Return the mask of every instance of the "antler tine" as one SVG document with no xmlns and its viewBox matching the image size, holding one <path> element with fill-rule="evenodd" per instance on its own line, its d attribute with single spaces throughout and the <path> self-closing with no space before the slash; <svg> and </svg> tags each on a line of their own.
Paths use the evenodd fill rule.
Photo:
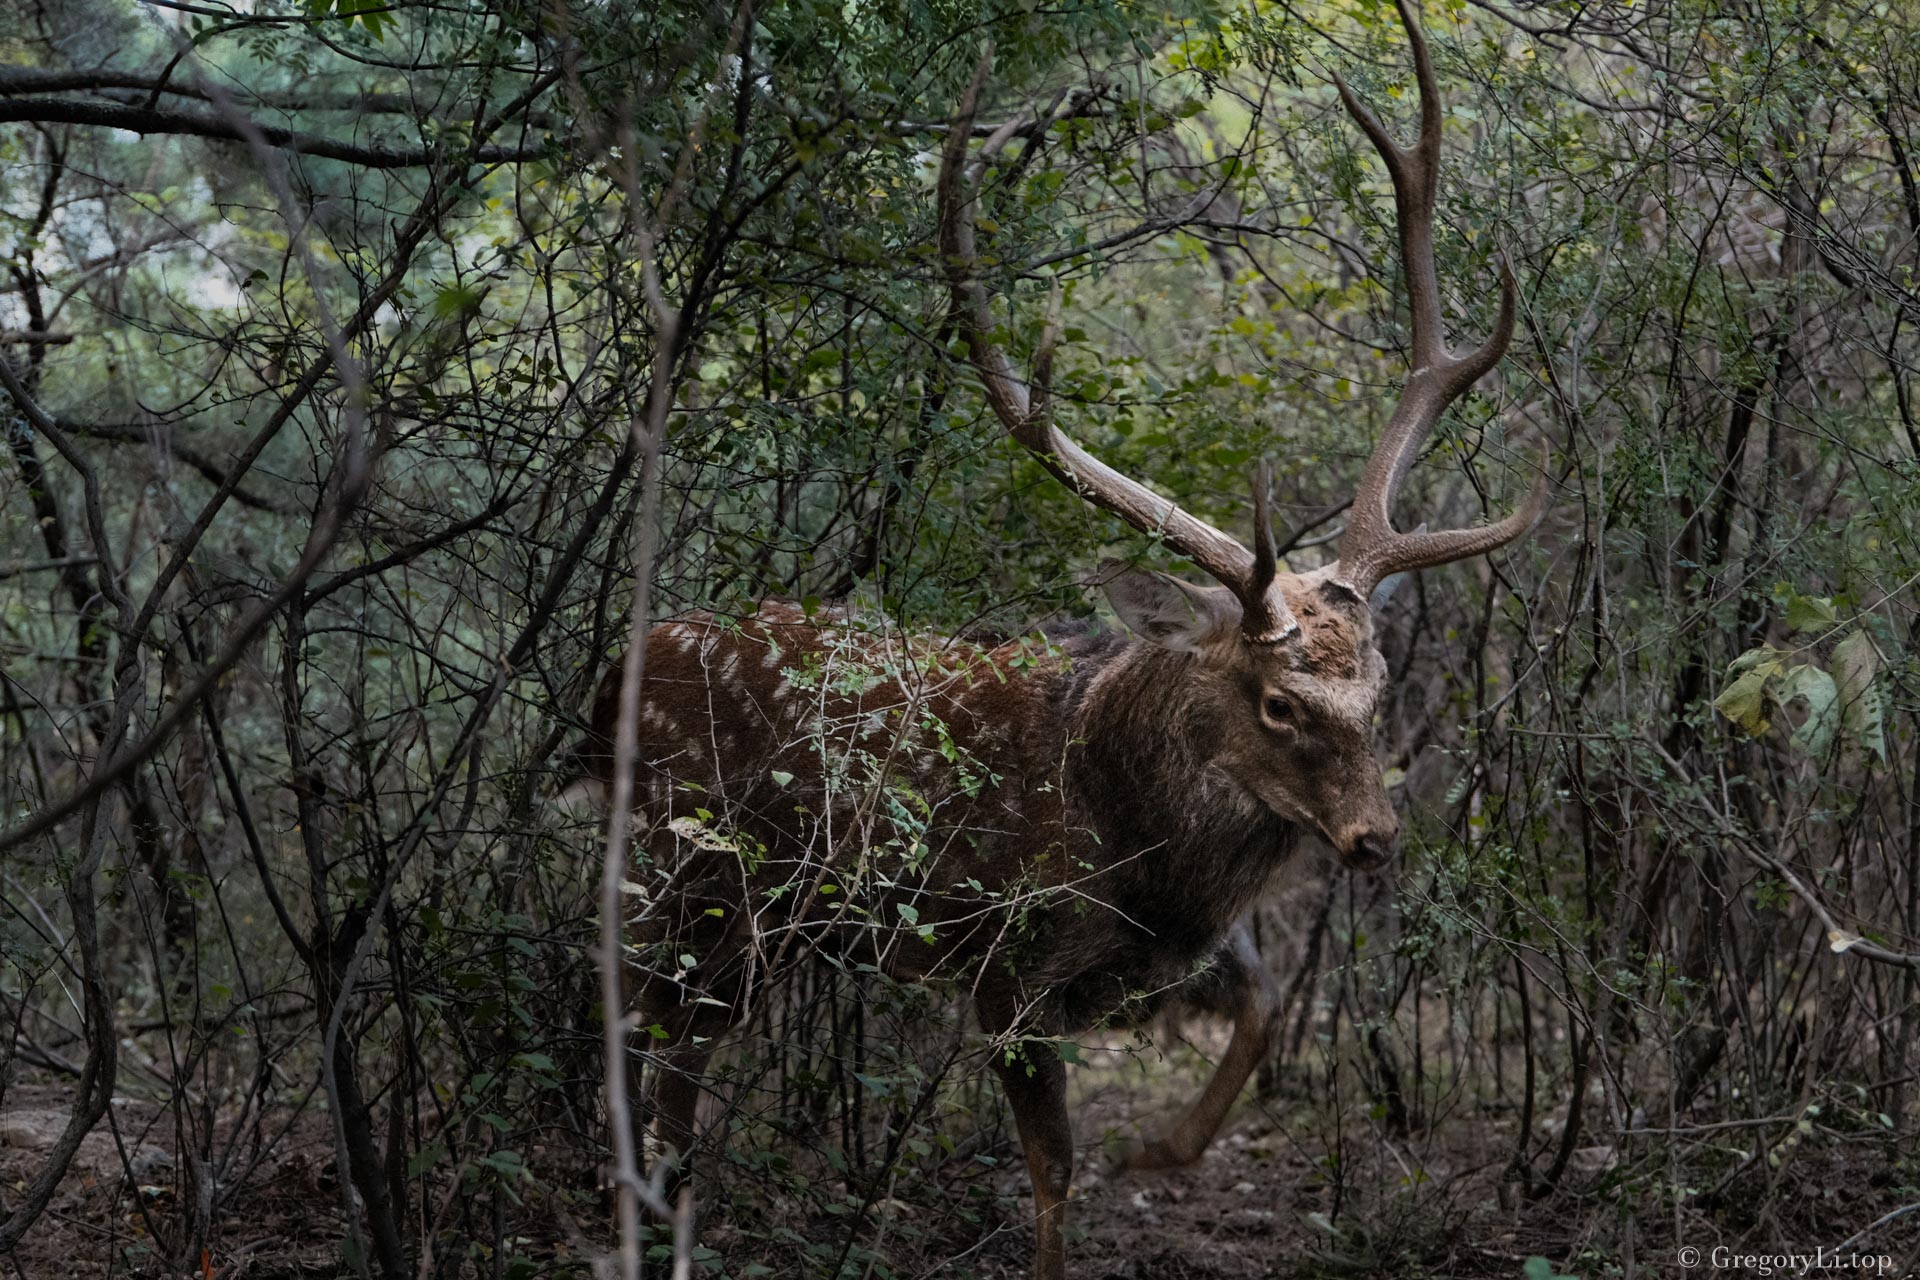
<svg viewBox="0 0 1920 1280">
<path fill-rule="evenodd" d="M 1413 327 L 1413 351 L 1416 368 L 1424 368 L 1446 360 L 1439 289 L 1432 240 L 1442 138 L 1442 111 L 1428 47 L 1416 14 L 1407 0 L 1397 0 L 1413 53 L 1421 110 L 1419 131 L 1414 146 L 1404 147 L 1394 140 L 1378 117 L 1336 73 L 1335 82 L 1344 105 L 1370 139 L 1388 169 L 1395 195 L 1396 215 Z"/>
<path fill-rule="evenodd" d="M 1543 517 L 1550 499 L 1549 449 L 1542 446 L 1534 480 L 1523 503 L 1506 517 L 1489 525 L 1470 528 L 1393 535 L 1372 554 L 1350 565 L 1344 555 L 1340 563 L 1341 578 L 1364 598 L 1380 581 L 1393 574 L 1433 567 L 1493 552 L 1531 532 Z"/>
<path fill-rule="evenodd" d="M 1269 461 L 1263 457 L 1256 465 L 1252 481 L 1255 536 L 1254 561 L 1249 586 L 1263 592 L 1277 575 L 1278 555 L 1271 523 L 1270 500 L 1272 469 Z"/>
<path fill-rule="evenodd" d="M 1272 644 L 1286 639 L 1296 625 L 1279 592 L 1273 589 L 1278 573 L 1278 555 L 1270 513 L 1271 463 L 1263 457 L 1256 466 L 1253 479 L 1254 559 L 1243 601 L 1243 630 L 1255 643 Z M 1271 613 L 1271 604 L 1280 601 L 1281 613 Z"/>
<path fill-rule="evenodd" d="M 1389 573 L 1432 566 L 1497 549 L 1529 531 L 1545 511 L 1544 474 L 1519 512 L 1483 529 L 1405 535 L 1392 530 L 1391 509 L 1405 475 L 1447 407 L 1497 364 L 1512 338 L 1518 290 L 1510 267 L 1502 261 L 1500 311 L 1486 342 L 1467 354 L 1457 355 L 1446 347 L 1433 232 L 1442 139 L 1442 106 L 1429 50 L 1412 0 L 1396 0 L 1412 51 L 1421 110 L 1417 141 L 1409 148 L 1396 143 L 1374 112 L 1336 74 L 1335 83 L 1344 104 L 1383 159 L 1393 185 L 1401 253 L 1412 324 L 1412 368 L 1401 397 L 1362 474 L 1341 548 L 1341 577 L 1362 600 Z"/>
<path fill-rule="evenodd" d="M 1018 376 L 1007 354 L 993 343 L 990 296 L 979 274 L 974 223 L 975 191 L 966 171 L 968 144 L 980 94 L 992 65 L 993 49 L 989 43 L 962 98 L 957 118 L 947 134 L 936 188 L 939 240 L 953 300 L 953 309 L 991 407 L 1015 440 L 1033 453 L 1050 472 L 1086 500 L 1117 515 L 1140 530 L 1158 536 L 1234 592 L 1243 605 L 1243 630 L 1256 643 L 1277 643 L 1299 631 L 1270 571 L 1256 587 L 1255 556 L 1236 540 L 1103 463 L 1052 424 L 1050 382 L 1058 302 L 1057 285 L 1030 385 Z"/>
</svg>

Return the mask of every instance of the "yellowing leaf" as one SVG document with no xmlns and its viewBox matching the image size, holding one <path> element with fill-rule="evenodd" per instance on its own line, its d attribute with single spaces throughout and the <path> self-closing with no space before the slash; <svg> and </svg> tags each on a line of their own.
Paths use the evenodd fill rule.
<svg viewBox="0 0 1920 1280">
<path fill-rule="evenodd" d="M 734 852 L 738 850 L 737 842 L 708 827 L 699 818 L 684 816 L 672 820 L 667 824 L 673 834 L 703 850 Z"/>
<path fill-rule="evenodd" d="M 1728 675 L 1734 679 L 1715 700 L 1715 708 L 1749 736 L 1758 737 L 1770 731 L 1768 684 L 1782 673 L 1788 655 L 1769 646 L 1762 646 L 1739 655 L 1729 666 Z"/>
</svg>

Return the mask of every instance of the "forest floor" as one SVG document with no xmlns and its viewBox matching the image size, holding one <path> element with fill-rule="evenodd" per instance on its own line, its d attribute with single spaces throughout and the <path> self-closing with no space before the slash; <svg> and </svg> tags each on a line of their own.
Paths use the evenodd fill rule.
<svg viewBox="0 0 1920 1280">
<path fill-rule="evenodd" d="M 1530 1200 L 1506 1179 L 1512 1126 L 1458 1115 L 1419 1140 L 1381 1138 L 1377 1131 L 1320 1132 L 1298 1122 L 1314 1108 L 1274 1101 L 1246 1103 L 1205 1157 L 1192 1168 L 1148 1175 L 1113 1171 L 1110 1156 L 1121 1140 L 1176 1112 L 1188 1072 L 1176 1072 L 1145 1093 L 1122 1072 L 1090 1068 L 1075 1087 L 1079 1161 L 1069 1223 L 1071 1274 L 1079 1280 L 1255 1280 L 1259 1278 L 1451 1277 L 1520 1280 L 1530 1256 L 1551 1258 L 1555 1276 L 1748 1276 L 1761 1270 L 1679 1266 L 1680 1246 L 1753 1252 L 1830 1248 L 1914 1196 L 1884 1149 L 1840 1146 L 1804 1154 L 1764 1197 L 1744 1196 L 1715 1214 L 1640 1203 L 1605 1184 L 1610 1150 L 1580 1150 L 1561 1193 Z M 342 1206 L 330 1128 L 319 1108 L 266 1120 L 257 1149 L 244 1142 L 222 1182 L 237 1188 L 225 1199 L 203 1258 L 181 1270 L 163 1260 L 153 1241 L 178 1239 L 189 1216 L 168 1111 L 125 1098 L 86 1140 L 47 1213 L 0 1272 L 24 1280 L 185 1274 L 205 1279 L 344 1276 Z M 771 1232 L 767 1207 L 710 1214 L 701 1229 L 708 1274 L 745 1277 L 829 1274 L 1010 1280 L 1025 1275 L 1032 1258 L 1025 1181 L 1015 1144 L 997 1127 L 974 1160 L 876 1203 L 856 1232 L 846 1218 L 799 1212 Z M 587 1174 L 572 1191 L 529 1188 L 506 1235 L 522 1263 L 497 1270 L 482 1256 L 431 1274 L 525 1277 L 589 1275 L 586 1263 L 604 1248 L 605 1197 Z M 12 1080 L 0 1105 L 0 1213 L 15 1203 L 64 1124 L 70 1095 L 57 1077 L 24 1075 Z M 1920 1212 L 1875 1233 L 1867 1253 L 1890 1255 L 1884 1275 L 1908 1275 L 1920 1243 Z M 857 1239 L 838 1268 L 801 1261 L 800 1244 Z M 870 1270 L 858 1264 L 875 1246 L 891 1265 Z M 1792 1274 L 1873 1275 L 1875 1271 L 1809 1269 Z"/>
</svg>

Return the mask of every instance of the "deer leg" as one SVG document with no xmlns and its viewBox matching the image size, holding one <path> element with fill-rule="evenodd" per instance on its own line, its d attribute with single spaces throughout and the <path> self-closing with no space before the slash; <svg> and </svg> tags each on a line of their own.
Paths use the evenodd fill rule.
<svg viewBox="0 0 1920 1280">
<path fill-rule="evenodd" d="M 697 1156 L 705 1138 L 698 1121 L 698 1109 L 706 1091 L 703 1076 L 717 1040 L 732 1026 L 731 1011 L 703 1005 L 679 1005 L 662 1009 L 640 1003 L 641 1048 L 650 1043 L 660 1046 L 647 1053 L 648 1070 L 629 1072 L 631 1106 L 637 1148 L 641 1153 L 644 1176 L 656 1163 L 667 1166 L 661 1184 L 668 1207 L 677 1204 L 680 1191 L 693 1179 Z M 665 1040 L 650 1036 L 645 1028 L 657 1027 L 667 1033 Z M 649 1211 L 648 1221 L 659 1224 L 660 1216 Z"/>
<path fill-rule="evenodd" d="M 697 1151 L 703 1139 L 696 1116 L 705 1090 L 702 1077 L 719 1039 L 740 1019 L 745 959 L 734 926 L 718 929 L 660 930 L 643 949 L 677 956 L 685 950 L 704 956 L 707 977 L 696 986 L 683 974 L 651 969 L 636 973 L 631 1002 L 639 1028 L 637 1047 L 644 1051 L 651 1069 L 630 1072 L 637 1145 L 645 1164 L 668 1162 L 664 1186 L 668 1205 L 676 1203 L 679 1190 L 691 1179 Z M 718 917 L 697 917 L 701 924 Z"/>
<path fill-rule="evenodd" d="M 1192 990 L 1180 993 L 1193 1005 L 1232 1013 L 1234 1027 L 1227 1051 L 1217 1065 L 1200 1098 L 1160 1136 L 1143 1141 L 1125 1153 L 1120 1162 L 1128 1169 L 1144 1171 L 1182 1167 L 1197 1161 L 1211 1143 L 1249 1078 L 1263 1063 L 1276 1040 L 1282 1001 L 1280 992 L 1252 944 L 1250 933 L 1241 925 L 1235 927 L 1211 968 L 1196 980 Z"/>
<path fill-rule="evenodd" d="M 1050 1043 L 1028 1041 L 997 1055 L 995 1067 L 1010 1102 L 1033 1189 L 1036 1236 L 1033 1280 L 1065 1280 L 1066 1270 L 1063 1228 L 1073 1160 L 1071 1122 L 1067 1108 L 1065 1066 Z"/>
<path fill-rule="evenodd" d="M 1034 1192 L 1036 1241 L 1033 1280 L 1065 1280 L 1066 1272 L 1063 1226 L 1073 1164 L 1072 1129 L 1067 1107 L 1065 1064 L 1051 1042 L 1020 1039 L 1014 1029 L 1018 1019 L 1011 993 L 991 987 L 981 993 L 978 1004 L 983 1029 L 998 1040 L 992 1062 L 1010 1104 Z"/>
<path fill-rule="evenodd" d="M 700 1134 L 696 1115 L 703 1092 L 702 1076 L 711 1052 L 691 1050 L 658 1054 L 645 1106 L 652 1123 L 649 1159 L 671 1162 L 664 1186 L 668 1203 L 674 1203 L 679 1189 L 691 1178 Z"/>
</svg>

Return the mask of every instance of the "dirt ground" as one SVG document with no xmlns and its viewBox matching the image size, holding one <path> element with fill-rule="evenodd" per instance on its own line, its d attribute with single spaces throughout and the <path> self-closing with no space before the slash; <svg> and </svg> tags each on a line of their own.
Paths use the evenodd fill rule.
<svg viewBox="0 0 1920 1280">
<path fill-rule="evenodd" d="M 150 1247 L 157 1228 L 171 1230 L 184 1214 L 178 1188 L 190 1183 L 176 1161 L 177 1144 L 165 1111 L 152 1103 L 116 1096 L 112 1112 L 85 1139 L 46 1212 L 0 1272 L 31 1280 L 177 1274 Z M 216 1227 L 215 1247 L 191 1274 L 204 1276 L 332 1276 L 342 1274 L 340 1204 L 331 1140 L 322 1115 L 269 1117 L 259 1151 L 240 1150 L 225 1179 L 241 1186 Z M 58 1138 L 70 1113 L 71 1093 L 56 1080 L 32 1076 L 10 1082 L 0 1114 L 0 1208 L 10 1208 Z"/>
<path fill-rule="evenodd" d="M 1121 1074 L 1093 1070 L 1083 1074 L 1075 1103 L 1080 1162 L 1068 1226 L 1075 1280 L 1253 1280 L 1264 1277 L 1522 1277 L 1529 1256 L 1550 1257 L 1557 1276 L 1759 1276 L 1753 1269 L 1687 1270 L 1674 1261 L 1678 1246 L 1830 1246 L 1915 1197 L 1904 1173 L 1880 1151 L 1814 1153 L 1800 1160 L 1792 1179 L 1777 1180 L 1767 1213 L 1743 1213 L 1742 1203 L 1678 1213 L 1603 1190 L 1612 1152 L 1597 1148 L 1580 1151 L 1565 1191 L 1532 1201 L 1501 1181 L 1513 1137 L 1492 1121 L 1449 1121 L 1441 1139 L 1372 1141 L 1349 1131 L 1346 1176 L 1333 1177 L 1328 1141 L 1296 1124 L 1305 1107 L 1280 1101 L 1244 1104 L 1219 1142 L 1191 1169 L 1155 1174 L 1115 1173 L 1109 1159 L 1121 1138 L 1174 1111 L 1189 1080 L 1172 1076 L 1145 1093 Z M 150 1248 L 157 1229 L 172 1238 L 187 1212 L 166 1113 L 154 1104 L 122 1099 L 86 1142 L 45 1217 L 0 1272 L 24 1280 L 184 1274 L 210 1278 L 344 1276 L 342 1203 L 329 1126 L 318 1109 L 268 1119 L 256 1150 L 244 1143 L 222 1179 L 231 1186 L 204 1256 L 182 1273 Z M 770 1246 L 765 1218 L 719 1210 L 701 1225 L 708 1275 L 817 1275 L 794 1251 L 802 1242 L 852 1238 L 883 1252 L 892 1268 L 859 1267 L 857 1252 L 839 1274 L 999 1279 L 1023 1276 L 1032 1256 L 1018 1152 L 998 1131 L 970 1170 L 953 1174 L 939 1194 L 877 1199 L 858 1232 L 843 1218 L 789 1221 Z M 497 1268 L 486 1258 L 464 1258 L 422 1275 L 581 1276 L 606 1243 L 606 1195 L 588 1176 L 574 1190 L 530 1191 L 518 1208 L 511 1238 L 521 1262 Z M 12 1081 L 0 1110 L 0 1212 L 18 1196 L 66 1120 L 66 1094 L 57 1078 Z M 1919 1212 L 1874 1236 L 1874 1248 L 1908 1271 L 1920 1238 Z M 1801 1274 L 1859 1275 L 1858 1271 L 1810 1269 Z"/>
</svg>

